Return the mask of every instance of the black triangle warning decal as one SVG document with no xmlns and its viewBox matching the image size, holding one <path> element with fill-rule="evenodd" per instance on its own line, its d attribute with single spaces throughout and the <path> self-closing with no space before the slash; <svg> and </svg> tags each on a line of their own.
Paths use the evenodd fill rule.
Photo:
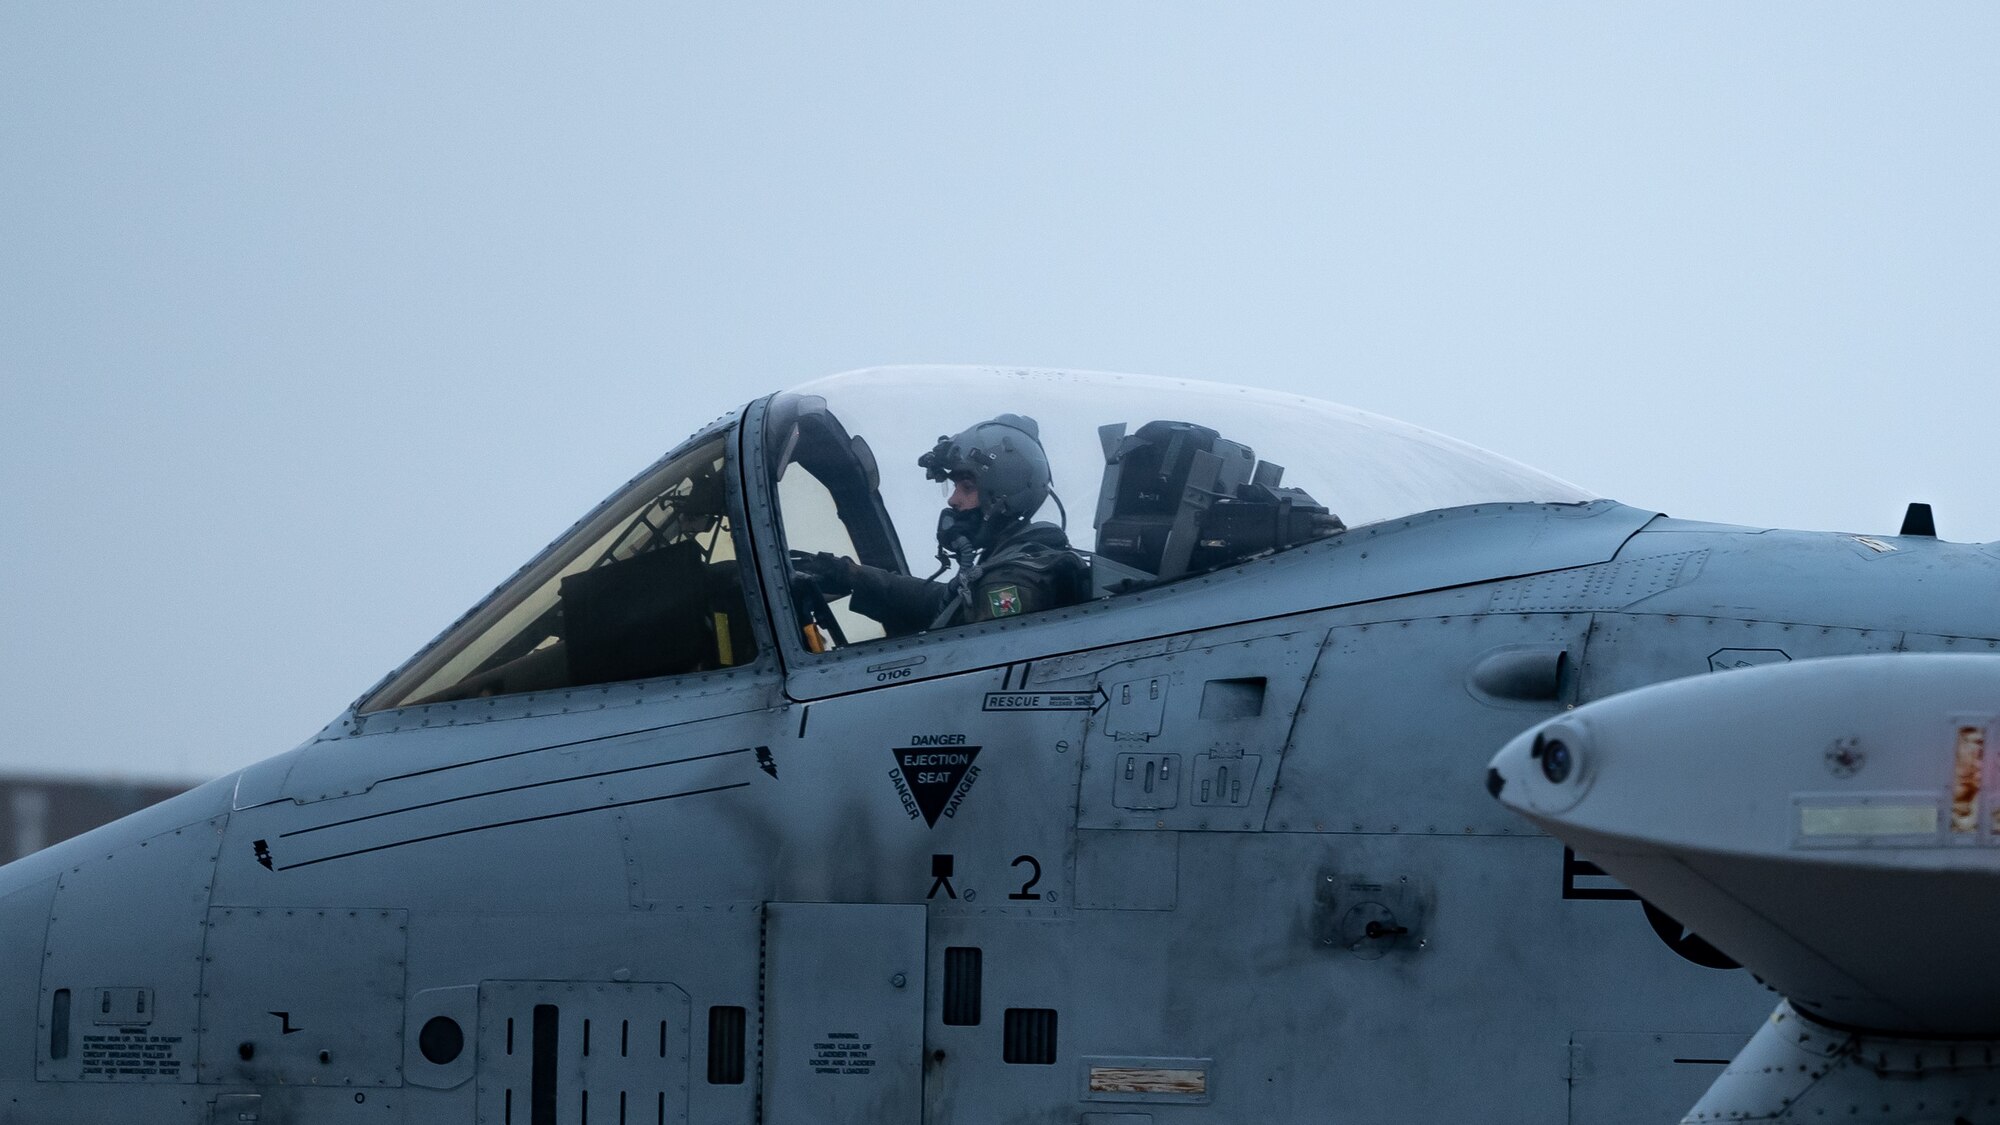
<svg viewBox="0 0 2000 1125">
<path fill-rule="evenodd" d="M 977 746 L 948 746 L 944 747 L 908 747 L 893 750 L 906 794 L 929 826 L 933 828 L 961 789 L 968 788 L 977 775 L 972 764 L 981 748 Z"/>
</svg>

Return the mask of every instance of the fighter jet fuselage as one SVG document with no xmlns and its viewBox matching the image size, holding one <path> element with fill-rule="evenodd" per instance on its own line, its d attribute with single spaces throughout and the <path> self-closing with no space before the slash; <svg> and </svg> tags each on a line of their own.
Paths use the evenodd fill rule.
<svg viewBox="0 0 2000 1125">
<path fill-rule="evenodd" d="M 1697 1101 L 1778 1001 L 1728 956 L 1487 794 L 1487 760 L 1518 733 L 1579 706 L 1667 680 L 1839 655 L 2000 649 L 2000 549 L 1914 537 L 1784 532 L 1691 523 L 1605 500 L 1499 498 L 1357 520 L 1327 481 L 1300 480 L 1305 495 L 1348 525 L 1233 556 L 1210 535 L 1219 563 L 1162 576 L 1137 563 L 1101 564 L 1095 596 L 1059 608 L 901 634 L 859 635 L 868 624 L 792 575 L 787 558 L 840 526 L 839 553 L 902 570 L 926 531 L 872 494 L 903 465 L 778 399 L 705 429 L 595 514 L 305 745 L 0 870 L 0 1101 L 8 1121 L 633 1123 L 976 1122 L 1671 1121 Z M 1203 510 L 1263 502 L 1245 479 L 1191 500 Z M 631 639 L 656 619 L 680 630 L 664 649 Z M 619 622 L 616 610 L 658 596 L 660 617 Z M 1122 414 L 1078 423 L 1145 422 L 1157 412 L 1129 401 Z M 824 519 L 793 522 L 823 492 Z"/>
</svg>

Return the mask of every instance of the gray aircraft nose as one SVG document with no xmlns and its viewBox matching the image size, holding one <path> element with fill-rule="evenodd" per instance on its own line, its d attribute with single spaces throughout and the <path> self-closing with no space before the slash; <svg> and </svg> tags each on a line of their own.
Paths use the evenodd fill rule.
<svg viewBox="0 0 2000 1125">
<path fill-rule="evenodd" d="M 0 868 L 0 1100 L 40 1106 L 52 1080 L 75 1082 L 83 1076 L 86 1034 L 142 993 L 146 993 L 145 1034 L 180 1035 L 187 1046 L 170 1061 L 192 1067 L 199 946 L 217 844 L 230 807 L 234 777 L 210 783 Z"/>
<path fill-rule="evenodd" d="M 41 1001 L 39 982 L 50 909 L 57 886 L 57 875 L 41 864 L 30 870 L 23 861 L 0 868 L 0 1086 L 34 1083 Z"/>
</svg>

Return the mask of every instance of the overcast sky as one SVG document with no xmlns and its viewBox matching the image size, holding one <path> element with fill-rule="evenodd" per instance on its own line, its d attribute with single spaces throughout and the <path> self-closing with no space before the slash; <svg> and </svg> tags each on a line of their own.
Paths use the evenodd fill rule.
<svg viewBox="0 0 2000 1125">
<path fill-rule="evenodd" d="M 606 493 L 699 425 L 751 396 L 847 368 L 898 362 L 997 362 L 1149 372 L 1299 391 L 1398 417 L 1495 450 L 1622 501 L 1691 518 L 1892 533 L 1909 499 L 1934 501 L 1945 538 L 2000 539 L 1994 451 L 2000 357 L 2000 7 L 1988 4 L 1074 4 L 751 5 L 85 4 L 11 0 L 0 22 L 0 769 L 209 776 L 285 749 L 312 733 Z"/>
</svg>

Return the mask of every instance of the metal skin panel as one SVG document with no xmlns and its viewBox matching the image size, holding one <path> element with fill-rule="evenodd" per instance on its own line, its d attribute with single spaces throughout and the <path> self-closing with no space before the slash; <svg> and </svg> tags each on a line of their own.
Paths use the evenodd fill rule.
<svg viewBox="0 0 2000 1125">
<path fill-rule="evenodd" d="M 233 777 L 231 807 L 239 810 L 282 799 L 285 789 L 285 781 L 297 759 L 306 752 L 307 746 L 300 746 L 247 767 Z"/>
<path fill-rule="evenodd" d="M 1718 616 L 1888 632 L 1905 631 L 1984 639 L 2000 637 L 2000 598 L 1949 595 L 1948 591 L 2000 590 L 2000 549 L 1994 544 L 1959 544 L 1925 537 L 1866 536 L 1720 526 L 1661 518 L 1632 539 L 1618 554 L 1620 562 L 1651 555 L 1704 551 L 1705 559 L 1693 579 L 1643 603 L 1646 613 Z"/>
<path fill-rule="evenodd" d="M 37 1027 L 43 1030 L 35 1046 L 38 1080 L 102 1083 L 188 1084 L 197 1081 L 198 1000 L 205 915 L 224 821 L 219 817 L 170 830 L 90 857 L 71 853 L 76 862 L 62 876 L 50 914 Z M 99 996 L 113 989 L 148 989 L 152 1009 L 143 1024 L 99 1024 Z M 48 1032 L 57 992 L 69 992 L 71 1032 L 63 1058 L 55 1058 Z"/>
<path fill-rule="evenodd" d="M 1104 691 L 1107 704 L 1092 716 L 1084 742 L 1085 776 L 1079 795 L 1078 828 L 1244 831 L 1262 827 L 1293 731 L 1294 717 L 1326 635 L 1319 629 L 1134 659 L 1097 672 L 1094 686 Z M 1255 686 L 1257 714 L 1241 714 L 1216 706 L 1212 685 L 1248 682 Z"/>
<path fill-rule="evenodd" d="M 1334 628 L 1299 712 L 1293 749 L 1286 754 L 1265 826 L 1278 831 L 1405 833 L 1458 836 L 1525 834 L 1534 829 L 1490 799 L 1476 784 L 1487 757 L 1479 748 L 1498 746 L 1518 732 L 1563 709 L 1574 697 L 1576 679 L 1572 673 L 1559 685 L 1557 699 L 1525 704 L 1483 699 L 1467 688 L 1467 676 L 1491 653 L 1536 645 L 1569 652 L 1573 669 L 1583 667 L 1590 615 L 1577 613 L 1511 614 L 1414 617 Z"/>
<path fill-rule="evenodd" d="M 1723 616 L 1596 614 L 1592 623 L 1589 643 L 1591 656 L 1581 679 L 1579 702 L 1601 699 L 1663 680 L 1827 656 L 1898 651 L 1904 635 L 1894 630 L 1855 630 L 1823 625 L 1748 620 Z"/>
<path fill-rule="evenodd" d="M 943 1026 L 935 1000 L 927 1009 L 927 1122 L 993 1121 L 992 1106 L 1037 1106 L 1062 1121 L 1093 1105 L 1081 1099 L 1090 1059 L 1104 1057 L 1209 1058 L 1212 1106 L 1147 1105 L 1156 1122 L 1219 1120 L 1315 1122 L 1337 1105 L 1354 1118 L 1540 1125 L 1566 1119 L 1570 1037 L 1577 1028 L 1628 1030 L 1705 1026 L 1722 1035 L 1753 1026 L 1769 1006 L 1769 996 L 1745 975 L 1698 968 L 1661 946 L 1633 902 L 1562 902 L 1553 887 L 1562 847 L 1545 838 L 1179 832 L 1183 888 L 1200 888 L 1172 911 L 1081 911 L 1055 918 L 934 916 L 929 937 L 935 966 L 948 946 L 984 947 L 984 1019 L 980 1027 Z M 1314 938 L 1318 872 L 1329 867 L 1366 871 L 1392 882 L 1407 876 L 1438 904 L 1419 949 L 1413 941 L 1372 959 Z M 1669 1078 L 1677 1065 L 1662 1057 L 1656 1071 L 1633 1067 L 1620 1113 L 1574 1118 L 1581 1125 L 1675 1120 L 1692 1098 Z M 1055 1007 L 1061 1018 L 1057 1061 L 1051 1066 L 1009 1065 L 1001 1057 L 997 1026 L 1006 1007 Z M 1539 903 L 1532 929 L 1519 923 L 1521 903 Z M 1354 904 L 1344 889 L 1327 906 L 1338 916 Z"/>
<path fill-rule="evenodd" d="M 1769 999 L 1745 974 L 1698 969 L 1662 947 L 1634 903 L 1562 902 L 1553 884 L 1562 849 L 1548 839 L 1386 835 L 1332 836 L 1272 833 L 1246 839 L 1197 835 L 1184 838 L 1182 882 L 1206 888 L 1201 909 L 1178 911 L 1176 936 L 1163 961 L 1155 1021 L 1074 1038 L 1081 1053 L 1214 1055 L 1216 1108 L 1253 1120 L 1322 1121 L 1325 1105 L 1345 1105 L 1359 1118 L 1398 1116 L 1405 1120 L 1543 1123 L 1565 1119 L 1567 1043 L 1572 1029 L 1738 1028 L 1753 1025 Z M 1314 892 L 1324 870 L 1368 873 L 1378 884 L 1414 886 L 1434 906 L 1412 935 L 1379 956 L 1313 938 L 1315 912 L 1338 918 L 1384 892 L 1340 886 L 1323 906 Z M 1680 1092 L 1635 1073 L 1616 1116 L 1576 1119 L 1579 1125 L 1673 1120 L 1686 1106 Z M 1262 1053 L 1229 1049 L 1244 1038 L 1282 1037 L 1287 1049 Z M 1521 902 L 1544 902 L 1531 928 L 1517 922 Z M 1303 914 L 1305 923 L 1283 933 L 1263 919 Z M 1423 1043 L 1419 1052 L 1384 1051 L 1384 1042 Z M 1220 999 L 1252 994 L 1254 1006 Z"/>
<path fill-rule="evenodd" d="M 839 1121 L 913 1125 L 923 1119 L 925 972 L 925 910 L 916 906 L 774 903 L 767 908 L 765 983 L 766 1030 L 763 1061 L 764 1121 L 769 1125 L 817 1125 Z"/>
<path fill-rule="evenodd" d="M 264 805 L 235 813 L 218 873 L 218 903 L 305 906 L 370 901 L 374 891 L 389 890 L 402 901 L 420 899 L 432 910 L 619 910 L 633 904 L 634 857 L 624 816 L 660 808 L 669 823 L 748 824 L 751 790 L 777 781 L 760 766 L 759 754 L 786 725 L 784 713 L 761 710 L 684 723 L 668 702 L 645 707 L 481 726 L 476 735 L 431 730 L 362 740 L 406 738 L 418 744 L 414 760 L 390 774 L 389 753 L 363 755 L 354 764 L 366 781 L 352 797 Z M 310 749 L 336 766 L 345 742 L 327 741 Z M 459 741 L 457 761 L 439 761 L 438 739 Z"/>
<path fill-rule="evenodd" d="M 12 887 L 0 898 L 0 964 L 33 965 L 43 959 L 51 905 L 57 892 L 58 876 L 50 875 L 39 881 Z M 34 1030 L 37 1042 L 32 1050 L 24 1042 L 19 1050 L 0 1052 L 0 1083 L 32 1083 L 52 1037 L 47 1022 L 38 1022 Z M 40 975 L 32 972 L 0 973 L 0 1012 L 40 1013 Z"/>
<path fill-rule="evenodd" d="M 418 1062 L 413 1038 L 430 1015 L 455 1012 L 462 1015 L 466 1060 L 475 1056 L 478 1030 L 477 1000 L 470 1002 L 473 1013 L 433 999 L 480 988 L 479 978 L 586 986 L 670 981 L 685 997 L 688 1014 L 685 1114 L 693 1122 L 752 1121 L 757 1090 L 755 1078 L 762 907 L 669 907 L 640 911 L 621 903 L 613 909 L 559 913 L 471 914 L 420 910 L 412 917 L 407 975 L 412 999 L 406 1007 L 405 1100 L 413 1121 L 467 1123 L 474 1121 L 478 1091 L 486 1079 L 437 1088 L 449 1070 Z M 715 1005 L 742 1007 L 748 1012 L 749 1074 L 742 1085 L 707 1084 L 707 1012 Z M 615 1106 L 604 1117 L 594 1105 L 593 1122 L 616 1122 Z M 653 1122 L 653 1111 L 627 1114 L 630 1122 Z"/>
<path fill-rule="evenodd" d="M 651 1125 L 683 1125 L 687 1120 L 690 1061 L 689 995 L 669 982 L 486 981 L 479 987 L 478 1062 L 478 1125 L 576 1125 L 621 1121 Z"/>
<path fill-rule="evenodd" d="M 1169 832 L 1135 832 L 1081 829 L 1077 830 L 1074 907 L 1084 910 L 1173 910 L 1178 903 L 1180 833 Z"/>
<path fill-rule="evenodd" d="M 1694 1105 L 1750 1038 L 1746 1033 L 1691 1034 L 1687 1033 L 1578 1031 L 1571 1037 L 1568 1120 L 1573 1123 L 1645 1120 L 1634 1113 L 1629 1098 L 1634 1087 L 1649 1087 L 1658 1092 L 1658 1100 L 1682 1108 Z M 1659 1116 L 1663 1122 L 1674 1118 Z"/>
<path fill-rule="evenodd" d="M 749 670 L 669 678 L 632 685 L 607 685 L 586 707 L 501 721 L 477 716 L 460 722 L 443 704 L 413 710 L 436 712 L 420 725 L 399 728 L 385 717 L 371 717 L 371 732 L 335 740 L 324 739 L 304 747 L 285 778 L 281 796 L 304 803 L 361 795 L 380 781 L 406 778 L 435 770 L 467 771 L 471 761 L 510 761 L 509 755 L 554 757 L 562 751 L 609 739 L 640 739 L 664 730 L 771 707 L 778 702 L 775 669 Z M 630 689 L 632 698 L 612 699 L 611 689 Z M 467 744 L 479 746 L 481 753 L 467 755 Z"/>
<path fill-rule="evenodd" d="M 370 1088 L 401 1086 L 402 1074 L 407 912 L 399 909 L 284 909 L 212 908 L 208 913 L 204 946 L 199 1073 L 203 1083 Z"/>
<path fill-rule="evenodd" d="M 1077 1060 L 1088 1053 L 1088 1029 L 1104 1012 L 1103 997 L 1118 996 L 1136 1023 L 1126 1027 L 1119 1041 L 1142 1039 L 1154 1016 L 1146 993 L 1117 991 L 1119 975 L 1135 969 L 1161 971 L 1160 949 L 1154 942 L 1135 940 L 1120 950 L 1104 940 L 1114 931 L 1135 939 L 1141 931 L 1161 935 L 1171 928 L 1172 915 L 1153 915 L 1163 925 L 1143 931 L 1120 926 L 1094 927 L 1084 920 L 1091 914 L 1064 912 L 1053 917 L 958 915 L 935 915 L 928 940 L 934 965 L 941 965 L 943 950 L 955 946 L 984 947 L 982 1021 L 974 1026 L 944 1026 L 936 996 L 926 1004 L 925 1122 L 980 1122 L 1007 1119 L 996 1107 L 1041 1107 L 1049 1120 L 1069 1121 L 1083 1108 Z M 1056 1061 L 1048 1065 L 1006 1063 L 1002 1037 L 1007 1008 L 1052 1009 L 1058 1013 Z"/>
<path fill-rule="evenodd" d="M 1692 580 L 1700 571 L 1708 553 L 1703 549 L 1658 555 L 1623 557 L 1605 565 L 1562 570 L 1495 585 L 1490 609 L 1497 613 L 1624 608 Z"/>
<path fill-rule="evenodd" d="M 270 1088 L 260 1091 L 202 1086 L 37 1083 L 5 1087 L 8 1101 L 31 1107 L 14 1118 L 23 1125 L 98 1125 L 102 1123 L 158 1125 L 394 1125 L 434 1120 L 406 1112 L 402 1090 L 355 1091 L 349 1088 Z M 254 1110 L 253 1120 L 238 1116 Z"/>
<path fill-rule="evenodd" d="M 1977 1121 L 2000 1105 L 2000 1041 L 1913 1039 L 1867 1034 L 1819 1025 L 1799 1015 L 1788 1002 L 1781 1002 L 1748 1044 L 1683 1119 L 1689 1125 L 1721 1125 L 1728 1122 L 1758 1121 L 1794 1125 L 1835 1120 L 1912 1123 Z"/>
<path fill-rule="evenodd" d="M 2000 653 L 2000 640 L 1962 636 L 1940 636 L 1906 631 L 1900 638 L 1899 651 L 1913 653 L 1978 653 L 1989 654 Z"/>
<path fill-rule="evenodd" d="M 793 710 L 787 730 L 769 746 L 778 778 L 765 778 L 751 791 L 762 798 L 755 809 L 728 824 L 695 817 L 673 824 L 662 822 L 645 878 L 658 903 L 725 900 L 755 891 L 774 901 L 928 903 L 934 912 L 1046 914 L 1068 903 L 1077 781 L 1086 711 L 984 711 L 984 698 L 1020 680 L 1018 669 L 996 670 L 899 686 L 893 708 L 872 694 L 821 701 Z M 932 759 L 969 757 L 964 765 Z"/>
</svg>

